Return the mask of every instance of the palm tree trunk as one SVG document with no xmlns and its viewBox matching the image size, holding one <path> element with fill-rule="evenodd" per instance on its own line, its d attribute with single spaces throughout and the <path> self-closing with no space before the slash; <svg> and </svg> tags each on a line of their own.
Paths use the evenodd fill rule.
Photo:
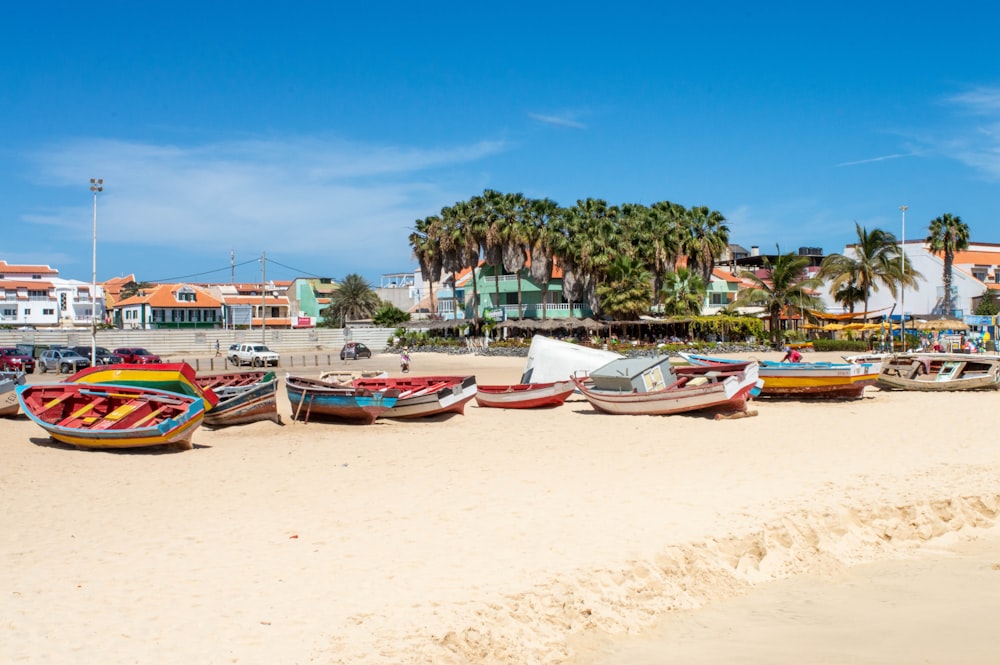
<svg viewBox="0 0 1000 665">
<path fill-rule="evenodd" d="M 457 272 L 453 272 L 452 286 L 453 306 L 453 320 L 458 320 L 458 313 L 459 305 L 457 297 Z"/>
<path fill-rule="evenodd" d="M 520 271 L 517 274 L 518 300 L 518 320 L 523 319 L 522 293 L 521 276 Z"/>
<path fill-rule="evenodd" d="M 541 303 L 542 307 L 542 321 L 546 320 L 547 316 L 547 292 L 550 284 L 546 281 L 542 285 Z"/>
</svg>

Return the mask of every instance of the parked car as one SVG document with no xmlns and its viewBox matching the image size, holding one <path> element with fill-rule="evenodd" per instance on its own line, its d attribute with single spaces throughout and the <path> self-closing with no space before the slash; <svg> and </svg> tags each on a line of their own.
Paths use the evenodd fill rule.
<svg viewBox="0 0 1000 665">
<path fill-rule="evenodd" d="M 56 348 L 44 350 L 38 359 L 38 367 L 40 372 L 44 373 L 51 370 L 61 373 L 72 373 L 90 366 L 90 360 L 80 355 L 71 349 L 67 348 Z"/>
<path fill-rule="evenodd" d="M 121 362 L 127 363 L 138 364 L 160 363 L 161 360 L 159 356 L 141 347 L 120 347 L 113 350 L 113 354 L 122 358 Z"/>
<path fill-rule="evenodd" d="M 244 343 L 236 345 L 235 351 L 230 348 L 228 359 L 237 366 L 248 364 L 258 367 L 271 365 L 277 366 L 279 362 L 280 356 L 263 344 Z"/>
<path fill-rule="evenodd" d="M 365 345 L 359 342 L 347 342 L 342 348 L 340 352 L 340 360 L 367 358 L 372 358 L 372 351 Z"/>
<path fill-rule="evenodd" d="M 98 346 L 96 349 L 96 364 L 101 365 L 115 364 L 124 362 L 122 357 L 113 353 L 105 347 Z M 91 356 L 91 346 L 76 346 L 71 348 L 82 356 L 90 360 Z"/>
<path fill-rule="evenodd" d="M 33 356 L 20 353 L 17 348 L 10 347 L 0 348 L 0 369 L 7 371 L 22 371 L 29 374 L 35 371 L 36 362 Z"/>
</svg>

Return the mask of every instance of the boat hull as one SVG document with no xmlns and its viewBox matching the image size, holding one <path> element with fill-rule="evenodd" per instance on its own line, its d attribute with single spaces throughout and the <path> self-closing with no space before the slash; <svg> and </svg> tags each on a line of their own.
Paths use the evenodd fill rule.
<svg viewBox="0 0 1000 665">
<path fill-rule="evenodd" d="M 451 413 L 464 414 L 465 405 L 477 395 L 477 386 L 474 376 L 418 376 L 402 378 L 360 378 L 351 382 L 354 387 L 376 391 L 383 390 L 399 390 L 399 396 L 394 405 L 384 413 L 380 417 L 394 419 L 412 419 Z"/>
<path fill-rule="evenodd" d="M 111 384 L 75 384 L 65 383 L 28 385 L 18 388 L 18 399 L 24 412 L 54 439 L 78 447 L 100 449 L 119 449 L 169 445 L 189 450 L 194 431 L 203 423 L 205 402 L 199 398 L 163 391 Z"/>
<path fill-rule="evenodd" d="M 16 387 L 25 383 L 26 377 L 24 372 L 15 372 L 5 371 L 0 373 L 0 417 L 12 417 L 17 415 L 20 409 Z"/>
<path fill-rule="evenodd" d="M 218 428 L 267 420 L 281 424 L 281 420 L 277 408 L 277 393 L 278 379 L 271 374 L 269 379 L 253 385 L 228 388 L 218 388 L 219 402 L 205 417 L 204 426 L 211 428 Z"/>
<path fill-rule="evenodd" d="M 398 396 L 398 391 L 373 391 L 365 389 L 329 384 L 313 379 L 288 375 L 285 380 L 286 390 L 293 414 L 293 419 L 307 422 L 313 417 L 362 424 L 372 424 L 381 415 L 394 405 Z"/>
<path fill-rule="evenodd" d="M 759 377 L 764 381 L 759 394 L 763 397 L 787 398 L 844 399 L 857 399 L 862 397 L 866 387 L 875 385 L 878 378 L 880 367 L 879 363 L 834 363 L 822 362 L 784 363 L 764 360 L 760 364 Z M 683 358 L 694 365 L 703 366 L 726 366 L 743 361 L 681 353 Z"/>
<path fill-rule="evenodd" d="M 529 384 L 495 385 L 478 385 L 475 400 L 480 407 L 491 408 L 526 409 L 555 407 L 563 404 L 569 396 L 576 390 L 572 381 Z"/>
<path fill-rule="evenodd" d="M 932 392 L 979 391 L 1000 390 L 1000 357 L 976 355 L 927 353 L 928 354 L 901 354 L 884 363 L 878 378 L 878 387 L 887 390 L 904 390 Z"/>
<path fill-rule="evenodd" d="M 707 371 L 700 367 L 694 372 L 686 372 L 684 368 L 676 368 L 679 378 L 678 384 L 647 392 L 635 392 L 595 390 L 589 386 L 586 377 L 572 377 L 574 384 L 595 410 L 612 415 L 668 415 L 701 412 L 745 411 L 747 401 L 758 383 L 757 364 L 751 363 L 742 369 L 728 373 Z M 707 382 L 697 385 L 695 379 L 704 376 Z"/>
<path fill-rule="evenodd" d="M 98 366 L 83 369 L 67 378 L 68 383 L 110 384 L 146 388 L 183 394 L 202 399 L 205 403 L 205 411 L 210 411 L 218 402 L 218 397 L 212 389 L 200 386 L 194 370 L 188 363 L 160 363 L 138 364 L 123 363 L 117 364 Z"/>
</svg>

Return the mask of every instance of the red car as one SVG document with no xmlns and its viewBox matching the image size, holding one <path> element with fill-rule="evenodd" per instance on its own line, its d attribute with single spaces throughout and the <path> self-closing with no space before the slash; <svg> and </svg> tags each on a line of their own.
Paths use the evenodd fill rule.
<svg viewBox="0 0 1000 665">
<path fill-rule="evenodd" d="M 33 373 L 35 369 L 35 359 L 31 356 L 29 356 L 19 353 L 17 349 L 12 347 L 0 348 L 0 369 L 7 371 L 23 371 L 26 373 Z"/>
<path fill-rule="evenodd" d="M 157 355 L 152 353 L 141 347 L 121 347 L 113 350 L 113 355 L 120 356 L 123 363 L 139 364 L 160 363 L 162 359 Z"/>
</svg>

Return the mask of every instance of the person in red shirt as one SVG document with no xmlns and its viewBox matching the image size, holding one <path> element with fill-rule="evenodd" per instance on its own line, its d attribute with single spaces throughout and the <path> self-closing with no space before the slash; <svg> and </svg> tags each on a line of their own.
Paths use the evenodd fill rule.
<svg viewBox="0 0 1000 665">
<path fill-rule="evenodd" d="M 784 350 L 787 354 L 782 358 L 781 362 L 799 363 L 802 359 L 802 355 L 797 349 L 792 349 L 788 346 L 784 346 Z"/>
</svg>

